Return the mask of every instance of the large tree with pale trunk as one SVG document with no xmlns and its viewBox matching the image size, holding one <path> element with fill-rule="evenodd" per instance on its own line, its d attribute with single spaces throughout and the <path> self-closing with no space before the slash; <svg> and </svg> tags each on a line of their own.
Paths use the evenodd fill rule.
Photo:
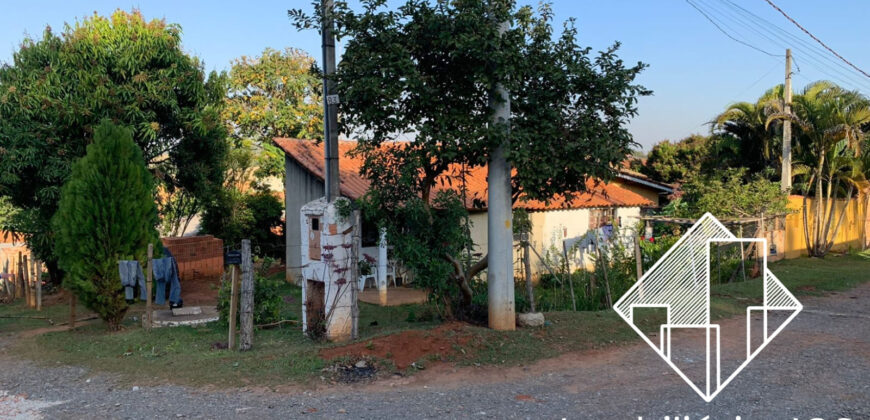
<svg viewBox="0 0 870 420">
<path fill-rule="evenodd" d="M 634 81 L 644 64 L 628 66 L 616 55 L 618 44 L 596 55 L 578 43 L 578 33 L 570 20 L 558 34 L 553 30 L 551 9 L 546 3 L 537 9 L 519 7 L 511 0 L 409 1 L 392 11 L 381 0 L 366 0 L 359 12 L 338 1 L 333 12 L 339 38 L 346 44 L 335 78 L 341 102 L 339 107 L 342 132 L 360 140 L 355 152 L 364 158 L 363 175 L 372 182 L 370 191 L 362 201 L 378 224 L 386 229 L 397 256 L 417 273 L 418 285 L 433 290 L 432 297 L 443 303 L 448 317 L 471 306 L 473 298 L 472 278 L 488 267 L 486 256 L 478 259 L 465 252 L 470 242 L 465 223 L 465 203 L 475 197 L 463 197 L 462 171 L 486 163 L 495 149 L 508 144 L 507 158 L 512 166 L 512 198 L 549 201 L 556 195 L 570 196 L 586 188 L 588 178 L 609 179 L 634 143 L 624 124 L 636 113 L 636 97 L 650 93 Z M 491 91 L 499 84 L 508 89 L 511 108 L 510 124 L 493 124 Z M 299 27 L 317 27 L 322 13 L 317 1 L 314 16 L 292 10 L 289 15 Z M 414 139 L 400 147 L 383 147 L 393 140 Z M 507 31 L 500 33 L 500 22 L 510 22 Z M 482 196 L 476 203 L 486 206 Z"/>
</svg>

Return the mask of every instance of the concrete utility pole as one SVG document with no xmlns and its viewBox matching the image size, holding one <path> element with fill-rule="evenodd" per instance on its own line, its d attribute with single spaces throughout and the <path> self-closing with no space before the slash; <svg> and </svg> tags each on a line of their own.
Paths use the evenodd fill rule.
<svg viewBox="0 0 870 420">
<path fill-rule="evenodd" d="M 335 41 L 333 32 L 334 22 L 332 17 L 334 0 L 322 0 L 323 19 L 322 24 L 322 43 L 324 74 L 323 83 L 324 125 L 325 168 L 324 179 L 325 195 L 327 202 L 331 202 L 340 196 L 338 156 L 338 141 L 337 110 L 339 99 L 335 91 L 335 84 L 332 78 L 336 70 Z"/>
<path fill-rule="evenodd" d="M 783 139 L 781 185 L 782 191 L 789 191 L 791 188 L 791 127 L 791 120 L 785 119 L 783 123 Z M 790 115 L 791 111 L 792 90 L 791 83 L 791 64 L 792 58 L 790 49 L 786 49 L 786 62 L 784 92 L 784 112 Z"/>
<path fill-rule="evenodd" d="M 488 322 L 490 328 L 498 330 L 516 330 L 516 321 L 514 299 L 514 275 L 512 254 L 513 246 L 511 187 L 511 167 L 504 154 L 509 148 L 508 138 L 491 153 L 488 169 L 488 270 L 487 278 L 488 286 Z M 510 124 L 510 104 L 508 92 L 502 84 L 497 84 L 490 94 L 490 106 L 493 111 L 493 124 Z M 501 22 L 499 28 L 500 35 L 509 30 L 509 22 Z"/>
</svg>

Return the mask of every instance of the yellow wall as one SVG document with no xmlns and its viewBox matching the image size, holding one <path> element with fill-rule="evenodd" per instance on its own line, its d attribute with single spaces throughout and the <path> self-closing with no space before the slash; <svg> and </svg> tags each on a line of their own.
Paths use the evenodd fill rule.
<svg viewBox="0 0 870 420">
<path fill-rule="evenodd" d="M 866 236 L 864 232 L 867 213 L 867 195 L 861 194 L 851 200 L 847 208 L 847 212 L 836 237 L 833 251 L 846 251 L 850 249 L 862 249 Z M 786 216 L 785 231 L 785 259 L 795 258 L 807 254 L 802 211 L 803 197 L 794 195 L 789 197 L 789 209 L 795 212 Z M 807 221 L 811 224 L 815 213 L 815 199 L 808 199 Z M 837 200 L 835 206 L 837 218 L 842 210 L 846 200 Z M 837 222 L 836 217 L 832 224 L 831 230 Z"/>
</svg>

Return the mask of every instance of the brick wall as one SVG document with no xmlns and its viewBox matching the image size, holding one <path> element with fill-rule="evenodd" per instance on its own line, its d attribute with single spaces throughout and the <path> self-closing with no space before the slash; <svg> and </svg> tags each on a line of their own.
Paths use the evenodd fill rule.
<svg viewBox="0 0 870 420">
<path fill-rule="evenodd" d="M 179 269 L 179 275 L 182 281 L 191 281 L 205 279 L 218 279 L 223 273 L 223 241 L 210 235 L 201 236 L 162 238 L 162 244 L 175 256 Z"/>
</svg>

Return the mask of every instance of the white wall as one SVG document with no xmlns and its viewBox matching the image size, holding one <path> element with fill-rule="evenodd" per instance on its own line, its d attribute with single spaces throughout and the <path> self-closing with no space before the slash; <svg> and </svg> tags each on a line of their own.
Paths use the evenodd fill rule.
<svg viewBox="0 0 870 420">
<path fill-rule="evenodd" d="M 546 256 L 547 251 L 562 253 L 562 240 L 583 235 L 588 232 L 591 210 L 587 209 L 567 209 L 563 210 L 535 211 L 529 213 L 532 226 L 532 232 L 530 236 L 530 243 L 541 256 Z M 488 250 L 487 231 L 487 212 L 475 212 L 470 215 L 471 230 L 471 237 L 475 245 L 474 252 L 485 256 Z M 621 207 L 616 209 L 616 216 L 620 218 L 619 236 L 624 237 L 632 235 L 635 227 L 639 220 L 641 209 L 637 207 Z M 534 277 L 548 271 L 538 256 L 532 251 L 531 260 Z M 514 255 L 516 278 L 521 278 L 523 268 L 517 261 L 521 261 L 522 251 L 515 247 Z M 587 254 L 585 258 L 585 264 L 587 268 L 591 268 L 593 255 Z M 577 269 L 576 259 L 571 265 L 572 269 Z"/>
</svg>

